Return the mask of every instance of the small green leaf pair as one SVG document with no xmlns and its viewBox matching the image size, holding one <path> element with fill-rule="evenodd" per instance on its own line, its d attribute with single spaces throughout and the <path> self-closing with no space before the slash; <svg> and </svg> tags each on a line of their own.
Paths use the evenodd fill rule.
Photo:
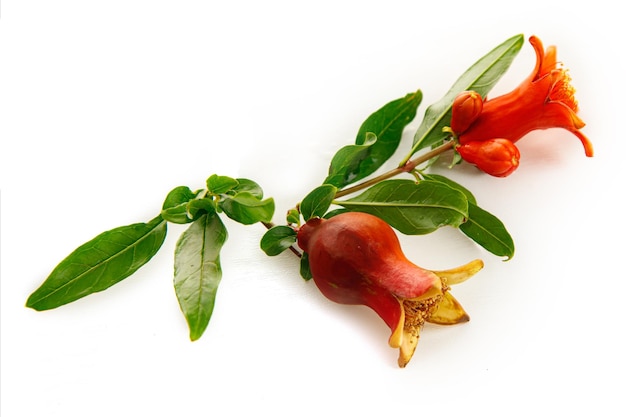
<svg viewBox="0 0 626 417">
<path fill-rule="evenodd" d="M 159 215 L 148 223 L 138 223 L 113 229 L 102 233 L 76 249 L 58 265 L 36 291 L 31 294 L 25 306 L 38 310 L 52 309 L 74 301 L 93 293 L 102 291 L 131 275 L 148 262 L 161 248 L 167 233 L 167 223 L 190 224 L 180 237 L 176 245 L 174 267 L 174 288 L 180 306 L 189 326 L 191 341 L 200 338 L 209 323 L 222 273 L 220 261 L 220 252 L 227 239 L 227 230 L 219 216 L 222 212 L 231 219 L 246 225 L 261 222 L 270 222 L 274 212 L 274 199 L 263 199 L 263 191 L 257 183 L 248 179 L 236 179 L 225 176 L 213 175 L 207 179 L 207 189 L 194 191 L 185 186 L 176 187 L 168 193 Z"/>
</svg>

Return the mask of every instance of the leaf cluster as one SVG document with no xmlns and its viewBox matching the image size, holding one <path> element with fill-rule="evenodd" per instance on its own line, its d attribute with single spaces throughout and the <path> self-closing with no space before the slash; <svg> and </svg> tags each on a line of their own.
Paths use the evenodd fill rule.
<svg viewBox="0 0 626 417">
<path fill-rule="evenodd" d="M 264 199 L 261 187 L 254 181 L 243 178 L 234 178 L 213 174 L 207 180 L 205 189 L 192 191 L 188 186 L 177 186 L 167 194 L 159 214 L 149 222 L 127 225 L 103 232 L 79 247 L 58 264 L 40 286 L 28 298 L 26 306 L 40 311 L 52 309 L 106 289 L 131 275 L 148 262 L 160 249 L 166 237 L 168 223 L 189 224 L 188 228 L 182 233 L 176 244 L 174 264 L 174 288 L 181 309 L 188 323 L 191 341 L 200 338 L 209 323 L 222 274 L 220 251 L 227 239 L 228 234 L 221 217 L 221 213 L 235 221 L 246 225 L 262 222 L 271 222 L 275 207 L 273 198 Z"/>
<path fill-rule="evenodd" d="M 409 153 L 399 163 L 397 169 L 373 178 L 373 174 L 394 155 L 399 146 L 406 128 L 415 116 L 423 95 L 420 90 L 388 103 L 370 115 L 361 125 L 353 145 L 347 145 L 337 151 L 330 163 L 328 174 L 322 185 L 309 192 L 299 204 L 299 212 L 304 222 L 314 217 L 328 217 L 343 211 L 360 211 L 378 216 L 402 233 L 412 235 L 431 233 L 444 226 L 457 228 L 468 237 L 491 253 L 510 259 L 514 254 L 514 241 L 499 219 L 478 205 L 473 195 L 463 186 L 442 175 L 427 174 L 416 161 L 429 162 L 430 157 L 419 158 L 421 152 L 451 140 L 447 128 L 450 122 L 452 102 L 461 91 L 474 90 L 485 96 L 507 70 L 523 44 L 523 35 L 516 35 L 497 46 L 473 64 L 452 86 L 442 98 L 427 108 L 423 118 L 415 133 Z M 290 213 L 287 226 L 277 226 L 267 231 L 261 242 L 261 247 L 269 256 L 275 256 L 288 248 L 297 241 L 297 231 L 301 218 Z M 302 254 L 301 273 L 306 280 L 309 276 L 306 254 Z M 412 174 L 412 179 L 389 179 L 393 176 L 405 173 Z M 339 198 L 358 191 L 363 192 L 351 198 Z M 362 180 L 360 184 L 345 188 Z M 331 210 L 332 205 L 340 207 Z"/>
</svg>

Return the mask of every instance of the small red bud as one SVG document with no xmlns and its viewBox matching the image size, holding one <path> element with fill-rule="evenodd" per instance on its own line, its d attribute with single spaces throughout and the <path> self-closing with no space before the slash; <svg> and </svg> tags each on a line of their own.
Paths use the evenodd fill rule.
<svg viewBox="0 0 626 417">
<path fill-rule="evenodd" d="M 470 126 L 482 112 L 483 104 L 482 96 L 474 91 L 464 91 L 457 95 L 452 105 L 451 128 L 456 135 L 460 135 L 470 127 Z"/>
<path fill-rule="evenodd" d="M 514 143 L 507 139 L 499 138 L 485 141 L 473 141 L 465 144 L 459 145 L 456 149 L 464 160 L 476 165 L 482 171 L 496 177 L 506 177 L 516 170 L 519 164 L 520 156 L 519 150 Z"/>
</svg>

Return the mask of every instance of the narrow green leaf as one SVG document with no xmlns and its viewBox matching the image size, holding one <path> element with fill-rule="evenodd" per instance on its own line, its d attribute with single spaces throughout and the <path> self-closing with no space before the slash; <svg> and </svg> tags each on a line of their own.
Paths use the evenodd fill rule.
<svg viewBox="0 0 626 417">
<path fill-rule="evenodd" d="M 387 180 L 375 185 L 356 197 L 346 201 L 335 201 L 335 203 L 353 211 L 365 212 L 378 216 L 402 233 L 411 235 L 416 234 L 426 234 L 446 225 L 457 227 L 468 217 L 468 204 L 467 199 L 463 193 L 439 182 L 424 180 L 417 183 L 410 180 Z"/>
<path fill-rule="evenodd" d="M 469 203 L 469 219 L 459 227 L 463 233 L 487 250 L 497 256 L 506 256 L 507 260 L 512 258 L 515 250 L 513 240 L 503 223 L 495 216 L 474 204 Z"/>
<path fill-rule="evenodd" d="M 212 194 L 219 195 L 227 192 L 233 189 L 239 184 L 237 180 L 233 178 L 226 176 L 221 176 L 214 174 L 208 178 L 206 182 L 208 191 Z"/>
<path fill-rule="evenodd" d="M 261 249 L 269 256 L 275 256 L 281 253 L 290 247 L 296 242 L 297 232 L 291 227 L 279 225 L 280 226 L 274 226 L 265 233 L 260 242 Z"/>
<path fill-rule="evenodd" d="M 368 117 L 361 126 L 357 134 L 355 145 L 349 145 L 339 150 L 333 158 L 329 169 L 329 173 L 324 183 L 333 185 L 340 188 L 364 178 L 373 173 L 392 156 L 398 147 L 404 129 L 414 118 L 418 107 L 422 99 L 421 90 L 388 103 Z"/>
<path fill-rule="evenodd" d="M 179 186 L 169 192 L 163 204 L 161 214 L 163 219 L 172 223 L 183 224 L 191 222 L 193 220 L 189 217 L 188 210 L 188 202 L 196 198 L 199 192 L 198 191 L 194 192 L 186 186 Z"/>
<path fill-rule="evenodd" d="M 423 119 L 414 136 L 413 147 L 409 156 L 420 150 L 430 146 L 449 135 L 441 130 L 450 124 L 451 106 L 456 96 L 462 91 L 473 90 L 485 97 L 501 77 L 508 69 L 523 45 L 524 36 L 520 34 L 512 37 L 495 48 L 472 65 L 454 84 L 442 99 L 427 108 Z"/>
<path fill-rule="evenodd" d="M 25 306 L 38 310 L 46 310 L 55 308 L 74 301 L 90 294 L 104 290 L 129 276 L 150 260 L 160 248 L 166 236 L 167 223 L 159 216 L 148 223 L 138 223 L 120 227 L 104 232 L 77 248 L 56 267 L 38 289 L 30 295 Z"/>
<path fill-rule="evenodd" d="M 322 217 L 326 212 L 330 206 L 338 189 L 334 186 L 327 183 L 316 188 L 307 195 L 302 201 L 300 205 L 300 211 L 305 221 L 306 221 L 313 217 Z"/>
<path fill-rule="evenodd" d="M 192 223 L 179 239 L 176 246 L 174 269 L 174 286 L 180 307 L 187 321 L 190 332 L 190 339 L 194 341 L 200 338 L 208 325 L 213 311 L 217 291 L 222 275 L 220 260 L 220 251 L 227 238 L 227 231 L 216 212 L 202 216 Z"/>
<path fill-rule="evenodd" d="M 262 201 L 249 192 L 241 192 L 234 196 L 225 198 L 220 201 L 220 206 L 226 215 L 230 218 L 238 222 L 246 225 L 253 224 L 260 221 L 267 222 L 271 222 L 275 207 L 274 201 L 271 197 Z"/>
</svg>

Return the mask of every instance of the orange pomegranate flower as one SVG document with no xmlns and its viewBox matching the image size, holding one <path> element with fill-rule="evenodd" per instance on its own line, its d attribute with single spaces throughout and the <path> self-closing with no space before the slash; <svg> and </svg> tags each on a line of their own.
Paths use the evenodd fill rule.
<svg viewBox="0 0 626 417">
<path fill-rule="evenodd" d="M 587 157 L 593 156 L 592 142 L 579 130 L 586 125 L 577 114 L 578 106 L 568 72 L 558 65 L 555 46 L 550 46 L 544 51 L 543 45 L 539 38 L 532 36 L 528 39 L 536 54 L 536 64 L 530 76 L 511 92 L 495 98 L 483 100 L 478 93 L 472 91 L 459 94 L 452 107 L 451 127 L 458 141 L 457 149 L 463 157 L 464 147 L 471 146 L 474 155 L 479 144 L 469 145 L 473 142 L 487 143 L 496 139 L 505 139 L 512 143 L 506 146 L 510 151 L 511 145 L 531 131 L 552 128 L 563 128 L 577 136 L 583 145 Z M 485 171 L 493 175 L 502 176 L 491 172 Z M 516 160 L 512 170 L 518 165 Z M 474 161 L 477 166 L 482 167 Z"/>
</svg>

